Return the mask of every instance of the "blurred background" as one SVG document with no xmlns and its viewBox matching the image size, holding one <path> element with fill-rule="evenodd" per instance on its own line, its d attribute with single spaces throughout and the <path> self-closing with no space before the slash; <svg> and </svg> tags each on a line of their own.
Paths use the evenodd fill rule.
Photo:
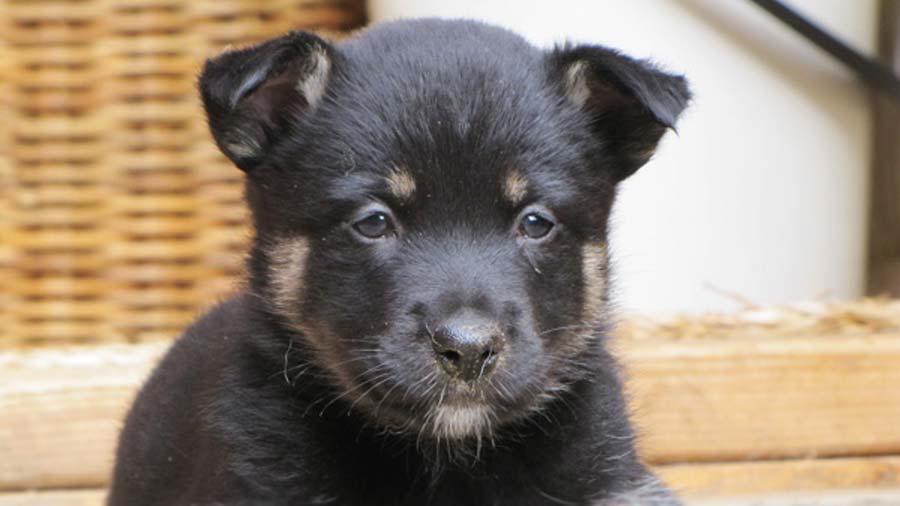
<svg viewBox="0 0 900 506">
<path fill-rule="evenodd" d="M 627 368 L 633 408 L 643 436 L 643 455 L 693 504 L 900 505 L 900 301 L 900 240 L 900 100 L 867 85 L 857 74 L 750 0 L 596 0 L 0 0 L 0 505 L 96 506 L 101 504 L 120 420 L 137 387 L 165 348 L 194 317 L 240 287 L 242 259 L 250 234 L 242 198 L 242 174 L 219 154 L 208 134 L 194 84 L 202 61 L 228 47 L 260 41 L 293 29 L 310 29 L 339 40 L 370 23 L 405 17 L 438 16 L 482 19 L 517 31 L 541 47 L 567 41 L 606 44 L 688 76 L 696 98 L 674 134 L 667 135 L 654 160 L 625 183 L 613 217 L 614 288 L 622 315 L 616 347 Z M 786 5 L 886 69 L 900 72 L 900 0 L 789 0 Z"/>
</svg>

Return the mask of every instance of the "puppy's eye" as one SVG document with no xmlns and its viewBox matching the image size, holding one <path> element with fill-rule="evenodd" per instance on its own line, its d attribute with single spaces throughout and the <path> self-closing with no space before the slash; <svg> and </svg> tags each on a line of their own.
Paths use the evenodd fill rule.
<svg viewBox="0 0 900 506">
<path fill-rule="evenodd" d="M 385 212 L 375 211 L 352 224 L 354 230 L 363 236 L 372 239 L 378 239 L 390 233 L 393 228 L 391 219 Z"/>
<path fill-rule="evenodd" d="M 539 239 L 548 235 L 554 226 L 553 222 L 537 213 L 528 213 L 522 217 L 519 228 L 521 234 L 531 239 Z"/>
</svg>

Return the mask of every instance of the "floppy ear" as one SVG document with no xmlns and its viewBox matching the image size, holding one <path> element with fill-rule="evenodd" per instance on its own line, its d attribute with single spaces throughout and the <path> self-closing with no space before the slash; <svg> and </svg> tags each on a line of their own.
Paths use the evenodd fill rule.
<svg viewBox="0 0 900 506">
<path fill-rule="evenodd" d="M 551 78 L 561 86 L 568 99 L 590 116 L 591 127 L 617 161 L 613 174 L 618 182 L 632 174 L 650 159 L 661 137 L 669 127 L 674 129 L 677 119 L 691 97 L 685 77 L 663 73 L 648 62 L 635 60 L 610 49 L 598 46 L 577 46 L 556 49 L 550 55 Z"/>
<path fill-rule="evenodd" d="M 250 171 L 260 163 L 274 140 L 287 126 L 292 117 L 314 108 L 323 97 L 332 69 L 333 49 L 328 43 L 316 36 L 305 32 L 291 32 L 279 38 L 239 50 L 228 51 L 207 61 L 199 79 L 199 87 L 212 134 L 221 151 L 243 171 Z"/>
</svg>

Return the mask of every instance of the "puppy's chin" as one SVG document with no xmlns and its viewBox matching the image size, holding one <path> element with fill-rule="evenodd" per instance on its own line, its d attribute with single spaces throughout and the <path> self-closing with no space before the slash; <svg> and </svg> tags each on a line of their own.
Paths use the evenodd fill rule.
<svg viewBox="0 0 900 506">
<path fill-rule="evenodd" d="M 473 404 L 469 405 L 442 405 L 434 407 L 429 417 L 429 424 L 432 436 L 438 439 L 463 439 L 469 437 L 479 437 L 492 434 L 492 409 L 488 406 L 481 404 Z"/>
<path fill-rule="evenodd" d="M 415 437 L 417 441 L 430 440 L 441 441 L 492 438 L 498 422 L 494 407 L 480 402 L 470 404 L 446 404 L 436 405 L 416 413 L 395 409 L 383 410 L 376 423 L 383 426 L 390 431 Z"/>
<path fill-rule="evenodd" d="M 432 441 L 470 441 L 492 440 L 500 436 L 504 426 L 515 424 L 526 418 L 537 415 L 555 396 L 552 389 L 533 395 L 536 390 L 530 390 L 514 400 L 478 393 L 467 387 L 458 387 L 454 385 L 444 389 L 436 388 L 436 397 L 419 402 L 383 402 L 374 395 L 370 401 L 360 402 L 357 406 L 370 423 L 390 433 L 414 438 L 417 442 Z M 456 390 L 464 390 L 465 394 L 460 395 Z"/>
</svg>

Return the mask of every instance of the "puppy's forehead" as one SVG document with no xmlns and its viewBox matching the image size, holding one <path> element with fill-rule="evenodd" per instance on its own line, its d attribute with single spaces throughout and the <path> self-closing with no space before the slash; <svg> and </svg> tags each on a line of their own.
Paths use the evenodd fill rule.
<svg viewBox="0 0 900 506">
<path fill-rule="evenodd" d="M 337 198 L 352 198 L 354 194 L 378 192 L 398 201 L 411 202 L 424 198 L 492 203 L 498 200 L 515 206 L 536 197 L 562 198 L 576 190 L 571 172 L 566 169 L 579 163 L 571 139 L 562 133 L 571 128 L 571 116 L 559 106 L 558 92 L 547 85 L 543 53 L 516 35 L 498 28 L 471 27 L 426 21 L 382 25 L 340 45 L 344 65 L 328 106 L 330 134 L 340 136 L 355 158 L 352 169 L 343 172 L 333 186 Z M 429 37 L 422 37 L 420 31 L 427 30 Z M 460 29 L 472 31 L 461 35 Z"/>
<path fill-rule="evenodd" d="M 339 48 L 342 55 L 340 77 L 334 84 L 334 105 L 353 113 L 360 129 L 366 128 L 374 142 L 394 142 L 391 152 L 408 151 L 409 146 L 430 145 L 444 147 L 455 138 L 464 138 L 469 144 L 479 139 L 491 144 L 515 143 L 529 144 L 520 136 L 546 122 L 553 122 L 548 116 L 548 104 L 559 100 L 557 94 L 547 86 L 545 54 L 513 33 L 494 27 L 474 26 L 421 20 L 377 26 L 341 44 Z"/>
</svg>

